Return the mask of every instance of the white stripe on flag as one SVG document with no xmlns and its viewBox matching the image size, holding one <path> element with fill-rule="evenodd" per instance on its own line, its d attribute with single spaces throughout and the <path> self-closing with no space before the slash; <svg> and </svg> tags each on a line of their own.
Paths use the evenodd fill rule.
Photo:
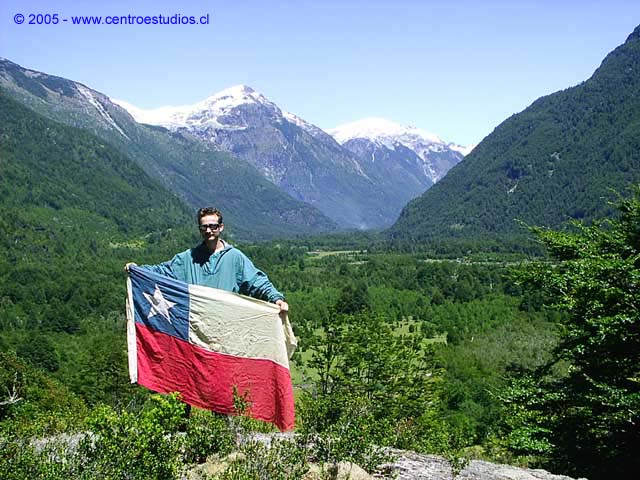
<svg viewBox="0 0 640 480">
<path fill-rule="evenodd" d="M 289 363 L 288 346 L 295 345 L 295 337 L 288 339 L 290 326 L 286 317 L 281 319 L 277 305 L 217 289 L 195 285 L 189 285 L 190 302 L 189 335 L 190 342 L 210 351 L 246 358 L 270 360 L 288 369 Z"/>
<path fill-rule="evenodd" d="M 131 383 L 137 383 L 138 379 L 137 358 L 137 348 L 135 322 L 134 308 L 132 286 L 130 277 L 127 274 L 127 294 L 126 305 L 127 327 L 128 363 Z"/>
</svg>

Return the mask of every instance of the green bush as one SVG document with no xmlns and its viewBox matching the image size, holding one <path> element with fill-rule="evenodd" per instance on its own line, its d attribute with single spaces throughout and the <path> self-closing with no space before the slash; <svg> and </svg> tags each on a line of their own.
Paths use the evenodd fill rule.
<svg viewBox="0 0 640 480">
<path fill-rule="evenodd" d="M 75 459 L 69 450 L 67 444 L 61 440 L 51 439 L 46 442 L 40 442 L 40 446 L 36 447 L 32 441 L 23 439 L 5 437 L 0 439 L 0 470 L 3 480 L 66 480 L 70 478 L 76 478 L 74 471 L 74 463 Z"/>
<path fill-rule="evenodd" d="M 93 435 L 87 436 L 80 446 L 80 455 L 87 460 L 83 467 L 82 477 L 87 478 L 134 479 L 150 479 L 167 480 L 176 478 L 180 464 L 180 454 L 181 442 L 175 437 L 183 420 L 185 406 L 179 400 L 177 395 L 160 396 L 156 395 L 151 398 L 151 406 L 138 414 L 127 412 L 117 413 L 113 408 L 104 406 L 97 408 L 90 417 L 88 424 Z"/>
<path fill-rule="evenodd" d="M 314 400 L 310 396 L 306 396 L 301 413 L 303 425 L 300 432 L 310 447 L 310 455 L 316 460 L 323 463 L 336 463 L 342 461 L 352 462 L 371 472 L 379 465 L 390 459 L 379 445 L 388 444 L 386 441 L 390 426 L 389 422 L 374 418 L 374 410 L 370 401 L 361 397 L 342 398 L 340 402 L 335 402 L 336 399 L 320 398 Z M 333 419 L 327 423 L 327 417 Z"/>
<path fill-rule="evenodd" d="M 222 480 L 301 480 L 309 468 L 306 457 L 306 451 L 305 447 L 293 441 L 283 440 L 273 440 L 270 446 L 255 440 L 251 440 L 242 445 L 240 452 L 224 471 L 215 478 Z"/>
<path fill-rule="evenodd" d="M 187 423 L 186 428 L 186 434 L 184 438 L 184 449 L 183 458 L 186 463 L 203 463 L 211 454 L 219 454 L 224 455 L 230 453 L 235 445 L 233 436 L 228 427 L 227 418 L 223 416 L 204 411 L 198 410 L 191 417 Z"/>
</svg>

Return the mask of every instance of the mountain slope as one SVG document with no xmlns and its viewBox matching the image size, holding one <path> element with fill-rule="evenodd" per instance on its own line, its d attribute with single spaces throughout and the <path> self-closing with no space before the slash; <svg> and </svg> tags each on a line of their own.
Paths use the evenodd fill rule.
<svg viewBox="0 0 640 480">
<path fill-rule="evenodd" d="M 448 167 L 440 168 L 440 174 L 430 171 L 433 162 L 422 160 L 419 155 L 398 143 L 398 149 L 379 149 L 374 156 L 351 145 L 342 146 L 330 135 L 293 114 L 284 111 L 260 93 L 245 85 L 240 85 L 220 92 L 194 105 L 179 107 L 165 107 L 150 111 L 145 111 L 120 101 L 138 121 L 163 126 L 177 132 L 192 135 L 246 160 L 256 167 L 265 177 L 294 197 L 315 206 L 344 226 L 362 228 L 386 226 L 393 222 L 406 202 L 425 191 Z M 439 154 L 443 163 L 449 161 L 433 148 L 430 154 L 435 162 Z M 462 154 L 454 152 L 452 165 L 462 158 Z M 423 145 L 427 150 L 436 143 L 425 141 Z"/>
<path fill-rule="evenodd" d="M 149 121 L 185 135 L 191 135 L 247 161 L 257 168 L 268 180 L 296 198 L 316 207 L 345 227 L 369 228 L 389 224 L 396 218 L 404 202 L 400 202 L 387 192 L 376 189 L 376 182 L 362 171 L 356 159 L 330 136 L 295 116 L 282 111 L 277 105 L 246 85 L 240 85 L 222 91 L 192 106 L 165 108 L 152 112 L 141 112 L 138 108 L 130 111 L 141 121 Z"/>
<path fill-rule="evenodd" d="M 0 203 L 2 210 L 26 213 L 33 210 L 44 212 L 81 212 L 105 227 L 101 234 L 107 231 L 125 234 L 129 232 L 140 233 L 156 229 L 166 229 L 190 219 L 191 213 L 176 196 L 172 195 L 158 182 L 147 176 L 136 163 L 88 132 L 64 126 L 38 115 L 9 97 L 4 90 L 0 89 Z M 96 234 L 99 230 L 88 229 L 87 233 Z"/>
<path fill-rule="evenodd" d="M 532 225 L 558 226 L 570 218 L 589 220 L 609 213 L 604 199 L 612 198 L 611 188 L 621 192 L 631 183 L 640 181 L 640 26 L 622 45 L 608 55 L 590 79 L 577 86 L 539 99 L 522 112 L 509 118 L 500 125 L 439 183 L 405 207 L 398 221 L 387 233 L 396 240 L 413 242 L 446 237 L 500 236 L 523 233 L 517 219 Z"/>
<path fill-rule="evenodd" d="M 193 216 L 181 200 L 143 172 L 137 164 L 100 139 L 85 131 L 59 124 L 35 113 L 12 99 L 0 87 L 0 232 L 0 330 L 25 327 L 34 330 L 40 328 L 75 333 L 80 327 L 80 319 L 95 312 L 121 311 L 123 292 L 114 286 L 124 287 L 122 267 L 127 260 L 135 258 L 144 244 L 153 243 L 156 251 L 158 241 L 177 225 L 194 224 Z M 172 230 L 170 237 L 185 242 L 189 235 Z"/>
<path fill-rule="evenodd" d="M 86 129 L 113 145 L 140 165 L 147 174 L 159 180 L 194 208 L 206 205 L 215 205 L 225 213 L 229 232 L 246 239 L 254 239 L 328 231 L 336 226 L 333 221 L 312 207 L 295 200 L 264 179 L 258 171 L 246 162 L 218 151 L 203 143 L 162 128 L 138 124 L 124 109 L 113 103 L 104 95 L 76 82 L 25 69 L 7 60 L 0 59 L 0 83 L 13 98 L 41 114 L 65 124 Z"/>
</svg>

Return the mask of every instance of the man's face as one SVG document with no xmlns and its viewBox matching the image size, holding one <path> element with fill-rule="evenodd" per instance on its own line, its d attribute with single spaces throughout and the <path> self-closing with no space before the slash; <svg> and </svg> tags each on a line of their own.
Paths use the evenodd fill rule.
<svg viewBox="0 0 640 480">
<path fill-rule="evenodd" d="M 223 224 L 219 222 L 219 219 L 217 215 L 207 215 L 200 218 L 200 222 L 199 227 L 202 238 L 206 241 L 217 241 L 220 234 L 224 228 Z"/>
</svg>

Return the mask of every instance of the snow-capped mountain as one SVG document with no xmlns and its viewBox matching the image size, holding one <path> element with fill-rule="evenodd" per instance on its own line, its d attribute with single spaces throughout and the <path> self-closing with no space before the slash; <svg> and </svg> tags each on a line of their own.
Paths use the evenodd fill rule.
<svg viewBox="0 0 640 480">
<path fill-rule="evenodd" d="M 410 126 L 403 126 L 385 119 L 377 118 L 368 118 L 339 126 L 327 131 L 342 145 L 360 156 L 365 155 L 373 161 L 383 158 L 393 158 L 397 161 L 403 159 L 408 164 L 418 168 L 433 184 L 441 178 L 471 150 L 467 147 L 443 141 L 440 137 L 425 130 Z M 420 175 L 417 170 L 415 174 Z"/>
<path fill-rule="evenodd" d="M 112 102 L 106 95 L 74 81 L 25 68 L 6 59 L 0 59 L 0 89 L 3 97 L 7 96 L 40 114 L 59 123 L 82 129 L 108 143 L 129 159 L 141 166 L 145 173 L 168 189 L 167 195 L 176 194 L 193 209 L 206 205 L 215 205 L 223 210 L 231 228 L 226 233 L 251 240 L 332 231 L 338 226 L 331 219 L 307 203 L 295 199 L 265 179 L 261 172 L 244 160 L 229 155 L 199 140 L 171 132 L 167 130 L 138 123 L 126 110 Z"/>
<path fill-rule="evenodd" d="M 186 132 L 212 143 L 218 147 L 245 158 L 258 167 L 269 180 L 278 185 L 286 181 L 284 177 L 289 173 L 290 167 L 280 156 L 290 157 L 287 147 L 291 141 L 283 127 L 290 125 L 321 141 L 334 143 L 332 138 L 323 131 L 292 114 L 281 110 L 276 104 L 268 100 L 265 96 L 245 85 L 239 85 L 221 91 L 202 101 L 192 105 L 176 107 L 171 106 L 150 110 L 142 110 L 126 102 L 113 100 L 127 109 L 138 122 L 162 126 L 175 131 Z M 299 198 L 305 197 L 294 189 L 290 193 Z M 351 161 L 351 168 L 357 170 L 356 162 Z"/>
<path fill-rule="evenodd" d="M 178 107 L 165 107 L 147 112 L 120 101 L 118 103 L 129 111 L 137 121 L 163 126 L 179 133 L 196 137 L 251 163 L 269 180 L 297 199 L 312 204 L 344 227 L 369 228 L 391 225 L 406 202 L 424 191 L 422 186 L 414 185 L 409 195 L 402 186 L 387 185 L 380 187 L 388 182 L 383 173 L 362 168 L 359 158 L 339 144 L 327 133 L 297 116 L 283 110 L 260 93 L 244 85 L 229 88 L 193 105 Z"/>
<path fill-rule="evenodd" d="M 127 109 L 138 122 L 163 126 L 170 129 L 176 129 L 186 127 L 194 129 L 210 128 L 223 129 L 243 129 L 248 126 L 232 112 L 241 105 L 251 105 L 260 106 L 263 112 L 268 113 L 268 117 L 282 116 L 280 109 L 262 95 L 246 85 L 238 85 L 222 91 L 196 104 L 185 106 L 167 106 L 151 110 L 143 110 L 121 100 L 113 100 Z"/>
<path fill-rule="evenodd" d="M 143 110 L 122 101 L 113 100 L 126 109 L 139 122 L 162 126 L 176 132 L 196 137 L 250 162 L 268 179 L 295 198 L 311 204 L 344 226 L 362 228 L 384 227 L 393 222 L 406 202 L 421 194 L 464 156 L 434 135 L 382 121 L 364 123 L 358 122 L 337 130 L 336 138 L 316 126 L 293 114 L 285 111 L 260 93 L 243 84 L 226 89 L 192 105 Z M 364 134 L 367 127 L 369 136 L 377 138 L 372 144 Z"/>
<path fill-rule="evenodd" d="M 283 111 L 274 103 L 270 101 L 262 94 L 245 85 L 238 85 L 219 92 L 196 104 L 184 106 L 167 106 L 149 110 L 143 110 L 125 101 L 117 100 L 112 100 L 129 111 L 132 116 L 140 123 L 144 123 L 163 126 L 169 129 L 187 128 L 193 130 L 211 129 L 242 130 L 250 126 L 246 115 L 239 115 L 238 108 L 242 109 L 246 113 L 247 109 L 254 109 L 260 112 L 266 119 L 277 120 L 285 119 L 315 136 L 327 135 L 324 131 L 291 113 Z"/>
</svg>

